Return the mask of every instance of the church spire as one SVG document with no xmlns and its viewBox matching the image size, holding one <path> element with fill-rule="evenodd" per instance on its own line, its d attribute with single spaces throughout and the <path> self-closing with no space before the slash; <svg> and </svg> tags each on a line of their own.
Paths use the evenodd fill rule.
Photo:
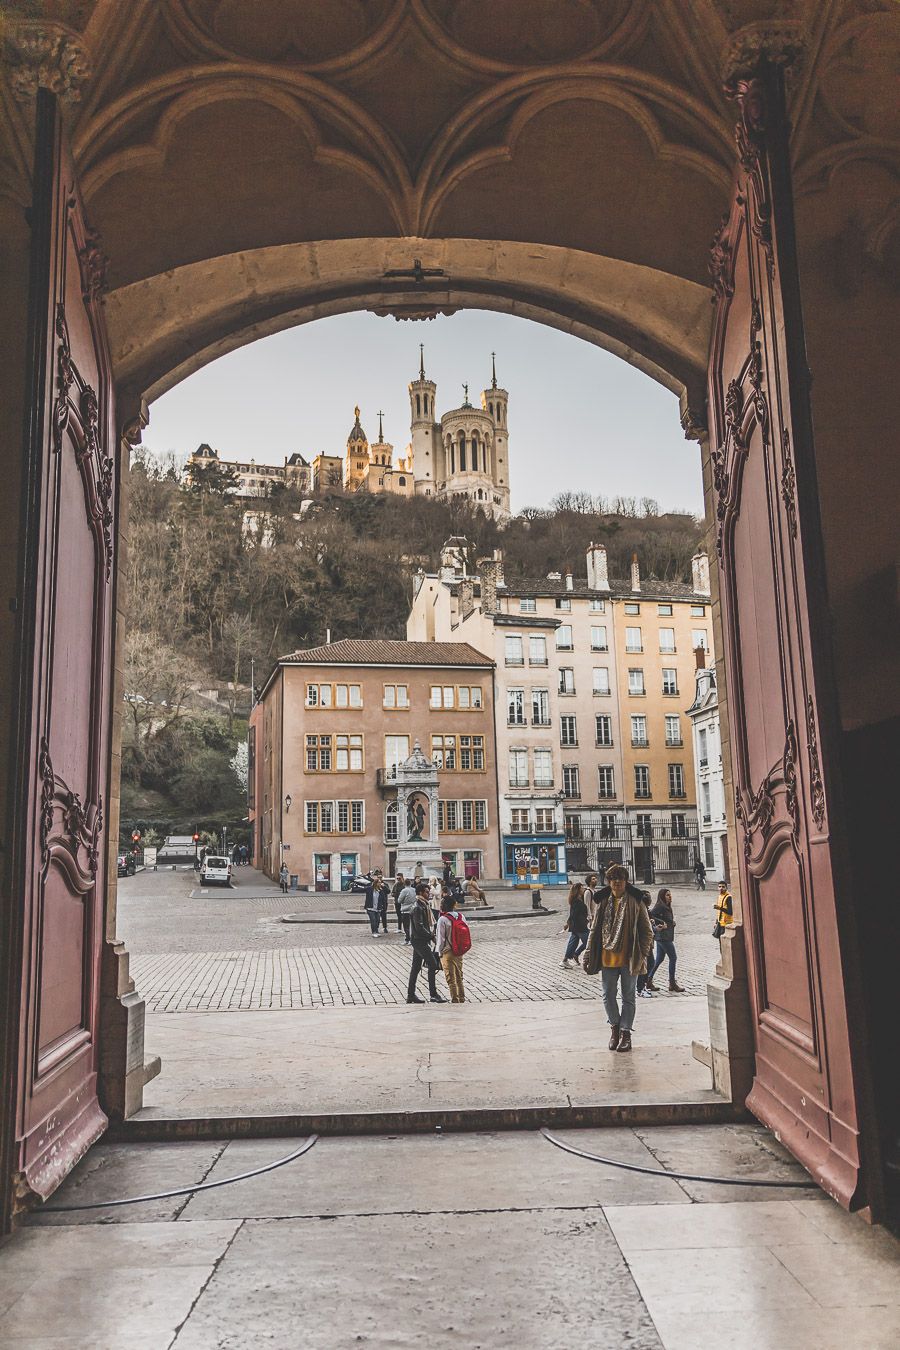
<svg viewBox="0 0 900 1350">
<path fill-rule="evenodd" d="M 425 380 L 424 357 L 424 344 L 420 344 L 420 367 L 419 376 L 420 380 Z"/>
<path fill-rule="evenodd" d="M 491 354 L 492 358 L 492 383 L 491 387 L 495 389 L 499 386 L 497 385 L 496 366 L 496 355 L 493 351 Z"/>
<path fill-rule="evenodd" d="M 383 445 L 383 410 L 378 410 L 379 428 L 378 443 Z"/>
</svg>

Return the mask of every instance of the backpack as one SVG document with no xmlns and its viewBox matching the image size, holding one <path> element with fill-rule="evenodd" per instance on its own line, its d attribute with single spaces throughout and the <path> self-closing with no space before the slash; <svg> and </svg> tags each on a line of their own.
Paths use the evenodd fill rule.
<svg viewBox="0 0 900 1350">
<path fill-rule="evenodd" d="M 451 922 L 450 949 L 453 955 L 461 957 L 469 951 L 472 945 L 470 931 L 467 923 L 461 915 L 452 914 L 449 916 Z"/>
</svg>

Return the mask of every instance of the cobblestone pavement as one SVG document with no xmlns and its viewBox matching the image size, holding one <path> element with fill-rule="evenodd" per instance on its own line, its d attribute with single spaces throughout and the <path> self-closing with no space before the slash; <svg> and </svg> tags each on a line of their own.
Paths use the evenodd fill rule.
<svg viewBox="0 0 900 1350">
<path fill-rule="evenodd" d="M 398 1004 L 404 1001 L 411 954 L 392 924 L 390 933 L 373 940 L 367 925 L 348 923 L 291 925 L 281 922 L 283 914 L 302 912 L 345 917 L 362 902 L 351 896 L 280 895 L 251 869 L 239 871 L 236 890 L 200 892 L 191 873 L 144 873 L 119 884 L 119 931 L 131 953 L 131 971 L 150 1012 L 242 1011 Z M 600 981 L 560 967 L 565 941 L 562 913 L 473 923 L 473 948 L 465 962 L 467 996 L 471 1002 L 562 1001 L 600 999 Z M 679 921 L 679 980 L 687 992 L 677 997 L 702 997 L 715 965 L 716 947 L 706 932 L 711 896 L 682 891 L 675 896 Z M 493 892 L 490 900 L 501 910 L 527 907 L 528 895 L 507 890 Z M 562 894 L 544 897 L 562 910 Z"/>
</svg>

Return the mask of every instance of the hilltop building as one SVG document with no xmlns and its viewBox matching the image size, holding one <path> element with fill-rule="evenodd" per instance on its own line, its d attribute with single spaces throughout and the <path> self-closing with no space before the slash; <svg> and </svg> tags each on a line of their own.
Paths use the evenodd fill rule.
<svg viewBox="0 0 900 1350">
<path fill-rule="evenodd" d="M 463 403 L 438 417 L 436 409 L 437 385 L 425 375 L 424 350 L 420 345 L 419 376 L 408 384 L 411 438 L 404 455 L 394 462 L 394 446 L 384 438 L 383 413 L 379 412 L 378 440 L 370 444 L 356 407 L 344 455 L 317 453 L 310 462 L 297 453 L 285 458 L 284 466 L 222 460 L 208 444 L 201 445 L 189 458 L 184 473 L 189 478 L 196 469 L 215 463 L 236 473 L 236 493 L 248 497 L 266 497 L 275 484 L 298 488 L 303 494 L 317 495 L 340 488 L 348 492 L 389 492 L 404 496 L 422 495 L 442 499 L 465 499 L 488 515 L 505 522 L 510 517 L 510 488 L 508 426 L 509 393 L 498 385 L 493 356 L 491 385 L 481 391 L 479 408 L 470 403 L 468 385 L 463 385 Z"/>
</svg>

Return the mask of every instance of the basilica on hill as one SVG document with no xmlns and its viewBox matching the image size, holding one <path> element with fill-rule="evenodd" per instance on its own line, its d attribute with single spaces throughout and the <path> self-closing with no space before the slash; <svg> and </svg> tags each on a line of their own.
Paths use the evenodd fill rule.
<svg viewBox="0 0 900 1350">
<path fill-rule="evenodd" d="M 437 384 L 425 376 L 424 349 L 421 345 L 418 376 L 408 384 L 410 404 L 410 441 L 403 456 L 394 459 L 394 446 L 384 438 L 383 414 L 379 411 L 378 440 L 370 442 L 362 425 L 357 405 L 344 455 L 318 453 L 309 462 L 297 452 L 285 458 L 284 467 L 246 462 L 223 461 L 209 445 L 201 445 L 190 457 L 185 470 L 187 475 L 213 460 L 234 470 L 237 478 L 237 492 L 246 497 L 266 496 L 275 483 L 285 483 L 313 496 L 342 486 L 348 492 L 363 491 L 462 499 L 502 522 L 510 517 L 510 490 L 508 433 L 508 392 L 498 385 L 493 355 L 491 384 L 480 393 L 480 407 L 472 405 L 466 384 L 462 405 L 437 416 Z"/>
</svg>

